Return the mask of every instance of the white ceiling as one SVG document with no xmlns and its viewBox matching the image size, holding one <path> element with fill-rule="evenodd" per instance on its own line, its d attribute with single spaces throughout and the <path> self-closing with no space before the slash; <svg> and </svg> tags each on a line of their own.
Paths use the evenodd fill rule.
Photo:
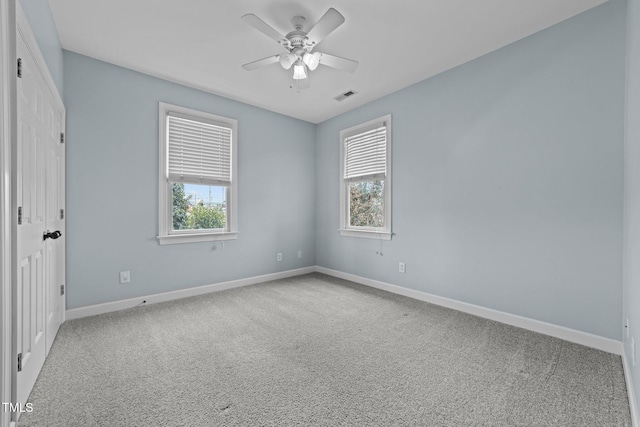
<svg viewBox="0 0 640 427">
<path fill-rule="evenodd" d="M 63 48 L 118 65 L 314 123 L 318 123 L 485 54 L 605 2 L 606 0 L 412 0 L 386 1 L 359 0 L 307 1 L 275 0 L 108 0 L 49 0 Z M 321 66 L 311 73 L 311 88 L 301 92 L 290 89 L 291 71 L 285 71 L 277 64 L 253 71 L 244 71 L 240 65 L 284 51 L 278 44 L 242 21 L 241 15 L 253 13 L 284 34 L 292 30 L 291 17 L 303 15 L 309 28 L 330 8 L 334 7 L 345 16 L 346 22 L 321 42 L 316 50 L 360 61 L 358 69 L 352 74 Z M 340 103 L 333 98 L 350 89 L 358 93 Z"/>
</svg>

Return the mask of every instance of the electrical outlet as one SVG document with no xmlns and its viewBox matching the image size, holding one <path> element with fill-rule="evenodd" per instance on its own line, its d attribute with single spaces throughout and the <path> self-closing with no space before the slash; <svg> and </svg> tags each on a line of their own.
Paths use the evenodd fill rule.
<svg viewBox="0 0 640 427">
<path fill-rule="evenodd" d="M 281 253 L 277 253 L 277 261 L 279 262 L 283 261 L 283 254 Z"/>
<path fill-rule="evenodd" d="M 120 284 L 124 284 L 129 283 L 131 282 L 130 271 L 121 271 L 120 274 Z"/>
<path fill-rule="evenodd" d="M 298 252 L 298 258 L 302 258 L 302 252 L 300 249 Z"/>
<path fill-rule="evenodd" d="M 404 262 L 399 262 L 399 272 L 401 273 L 405 273 L 406 271 L 406 267 Z"/>
</svg>

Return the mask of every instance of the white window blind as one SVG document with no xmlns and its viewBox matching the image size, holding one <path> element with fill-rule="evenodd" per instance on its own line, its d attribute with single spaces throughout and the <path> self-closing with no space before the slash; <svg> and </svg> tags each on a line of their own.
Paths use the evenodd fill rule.
<svg viewBox="0 0 640 427">
<path fill-rule="evenodd" d="M 224 124 L 218 124 L 197 120 L 193 120 L 175 113 L 171 112 L 167 118 L 168 160 L 168 179 L 172 182 L 187 182 L 226 186 L 230 185 L 232 177 L 231 164 L 231 153 L 232 129 Z"/>
<path fill-rule="evenodd" d="M 366 179 L 383 179 L 386 175 L 387 153 L 387 130 L 385 124 L 382 123 L 369 130 L 345 138 L 344 142 L 345 146 L 344 167 L 344 179 L 348 181 L 354 181 Z"/>
</svg>

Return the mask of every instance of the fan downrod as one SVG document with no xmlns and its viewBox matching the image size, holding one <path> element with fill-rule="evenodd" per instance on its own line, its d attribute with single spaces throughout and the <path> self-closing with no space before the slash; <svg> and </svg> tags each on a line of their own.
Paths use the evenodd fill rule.
<svg viewBox="0 0 640 427">
<path fill-rule="evenodd" d="M 302 31 L 303 28 L 306 21 L 305 17 L 299 15 L 292 17 L 291 21 L 296 31 Z"/>
</svg>

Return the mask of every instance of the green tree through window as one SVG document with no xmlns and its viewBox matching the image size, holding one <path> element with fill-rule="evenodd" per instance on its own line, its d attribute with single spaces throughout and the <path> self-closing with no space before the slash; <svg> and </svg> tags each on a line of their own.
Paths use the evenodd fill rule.
<svg viewBox="0 0 640 427">
<path fill-rule="evenodd" d="M 187 217 L 187 229 L 218 229 L 226 227 L 226 216 L 224 210 L 219 206 L 206 206 L 201 202 L 196 205 L 191 207 Z"/>
<path fill-rule="evenodd" d="M 173 202 L 172 206 L 173 224 L 173 230 L 180 230 L 209 229 L 222 229 L 226 228 L 226 204 L 220 205 L 206 205 L 201 201 L 192 206 L 192 196 L 185 194 L 184 183 L 172 183 L 172 192 Z"/>
<path fill-rule="evenodd" d="M 180 183 L 172 183 L 172 205 L 173 227 L 174 230 L 180 230 L 186 228 L 187 220 L 187 213 L 191 196 L 185 196 L 184 184 Z"/>
<path fill-rule="evenodd" d="M 368 181 L 353 183 L 349 184 L 349 194 L 350 226 L 373 227 L 384 227 L 384 180 L 376 180 L 374 181 Z"/>
</svg>

